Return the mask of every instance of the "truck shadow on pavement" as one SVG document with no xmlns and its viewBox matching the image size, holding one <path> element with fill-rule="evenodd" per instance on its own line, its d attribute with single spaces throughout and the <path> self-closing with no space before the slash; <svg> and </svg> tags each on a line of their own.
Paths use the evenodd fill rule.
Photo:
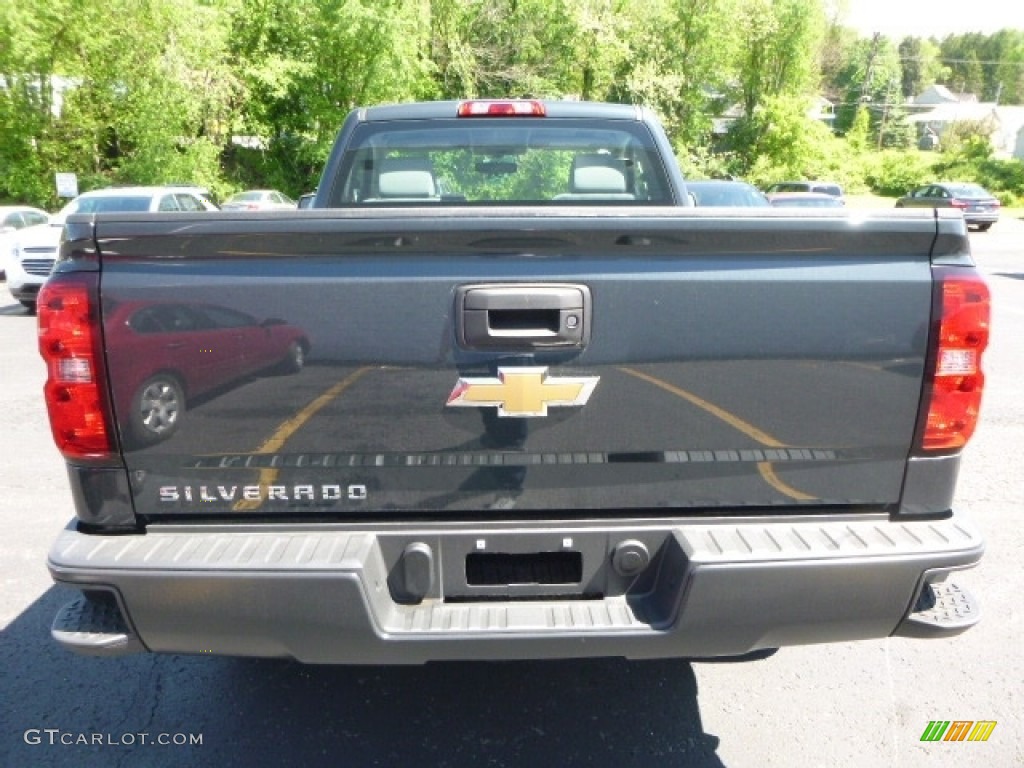
<svg viewBox="0 0 1024 768">
<path fill-rule="evenodd" d="M 691 664 L 681 660 L 631 661 L 612 659 L 532 662 L 449 662 L 410 667 L 312 667 L 288 661 L 182 656 L 137 655 L 115 659 L 89 659 L 64 651 L 49 638 L 52 616 L 71 594 L 53 586 L 1 632 L 5 662 L 0 679 L 6 703 L 0 715 L 0 766 L 262 766 L 507 766 L 684 766 L 724 768 L 717 754 L 718 738 L 703 731 L 698 707 L 696 679 Z M 201 745 L 174 744 L 200 735 Z"/>
<path fill-rule="evenodd" d="M 0 316 L 35 316 L 35 313 L 31 311 L 19 304 L 14 304 L 12 305 L 0 306 Z"/>
</svg>

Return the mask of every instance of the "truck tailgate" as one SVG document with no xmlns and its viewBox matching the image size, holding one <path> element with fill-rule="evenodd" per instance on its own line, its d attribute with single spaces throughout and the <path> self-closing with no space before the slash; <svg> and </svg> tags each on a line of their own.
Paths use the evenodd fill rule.
<svg viewBox="0 0 1024 768">
<path fill-rule="evenodd" d="M 431 516 L 655 516 L 739 511 L 892 509 L 898 502 L 919 409 L 932 298 L 930 252 L 937 232 L 934 218 L 709 214 L 705 211 L 586 209 L 567 211 L 306 211 L 275 216 L 109 216 L 96 222 L 109 382 L 136 512 L 145 517 L 278 515 L 329 520 Z"/>
</svg>

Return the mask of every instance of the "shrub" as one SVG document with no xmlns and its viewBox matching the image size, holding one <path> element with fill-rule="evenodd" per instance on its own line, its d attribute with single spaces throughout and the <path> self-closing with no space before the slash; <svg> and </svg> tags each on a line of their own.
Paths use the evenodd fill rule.
<svg viewBox="0 0 1024 768">
<path fill-rule="evenodd" d="M 873 193 L 885 196 L 901 196 L 911 189 L 934 180 L 933 157 L 916 150 L 889 150 L 878 155 L 873 167 L 866 172 L 864 180 Z"/>
</svg>

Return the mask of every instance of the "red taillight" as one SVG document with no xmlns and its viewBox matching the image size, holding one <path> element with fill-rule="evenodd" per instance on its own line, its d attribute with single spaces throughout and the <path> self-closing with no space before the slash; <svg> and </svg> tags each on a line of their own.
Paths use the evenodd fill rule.
<svg viewBox="0 0 1024 768">
<path fill-rule="evenodd" d="M 115 451 L 108 422 L 97 302 L 96 302 L 98 273 L 75 273 L 52 278 L 44 284 L 37 299 L 39 350 L 47 366 L 47 379 L 44 390 L 53 435 L 59 449 L 68 459 L 102 459 L 111 457 Z"/>
<path fill-rule="evenodd" d="M 988 343 L 990 315 L 990 293 L 983 279 L 976 271 L 959 268 L 935 267 L 934 272 L 937 282 L 934 312 L 937 318 L 937 338 L 929 370 L 931 374 L 925 390 L 927 411 L 920 445 L 924 451 L 945 451 L 961 449 L 968 442 L 978 421 L 984 380 L 982 369 L 982 355 Z"/>
<path fill-rule="evenodd" d="M 954 198 L 950 202 L 951 207 L 958 209 L 965 209 L 969 207 L 970 203 L 967 201 Z"/>
<path fill-rule="evenodd" d="M 534 100 L 475 100 L 461 102 L 458 107 L 457 117 L 513 117 L 517 116 L 542 117 L 546 116 L 546 108 L 542 102 Z"/>
</svg>

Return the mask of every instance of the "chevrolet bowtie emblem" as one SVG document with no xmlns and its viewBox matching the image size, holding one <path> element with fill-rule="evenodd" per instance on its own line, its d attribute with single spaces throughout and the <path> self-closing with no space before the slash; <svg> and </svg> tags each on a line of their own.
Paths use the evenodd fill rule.
<svg viewBox="0 0 1024 768">
<path fill-rule="evenodd" d="M 460 378 L 448 399 L 447 405 L 454 407 L 497 407 L 499 417 L 547 417 L 548 406 L 577 407 L 586 403 L 597 385 L 600 377 L 563 377 L 549 376 L 547 367 L 515 367 L 511 368 L 499 368 L 497 377 Z"/>
</svg>

